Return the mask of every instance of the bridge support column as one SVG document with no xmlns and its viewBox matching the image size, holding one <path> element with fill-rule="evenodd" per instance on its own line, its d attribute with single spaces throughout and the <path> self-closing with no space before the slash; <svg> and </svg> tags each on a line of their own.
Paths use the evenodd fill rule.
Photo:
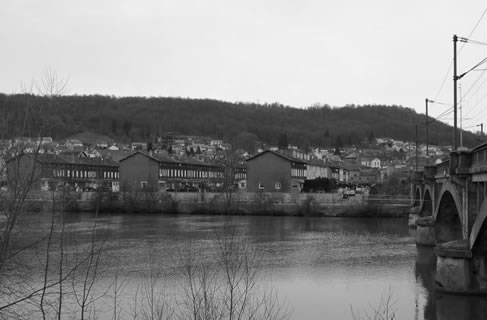
<svg viewBox="0 0 487 320">
<path fill-rule="evenodd" d="M 454 293 L 467 293 L 474 290 L 472 278 L 472 254 L 468 247 L 468 244 L 466 240 L 457 240 L 441 244 L 435 249 L 437 256 L 436 277 L 436 281 L 439 290 Z"/>
<path fill-rule="evenodd" d="M 416 246 L 435 246 L 436 244 L 434 236 L 434 218 L 431 216 L 428 216 L 417 219 L 416 224 L 417 228 L 416 235 Z"/>
<path fill-rule="evenodd" d="M 483 255 L 473 255 L 468 246 L 467 240 L 457 240 L 439 245 L 435 250 L 437 255 L 436 282 L 440 291 L 444 291 L 452 293 L 473 294 L 477 294 L 487 295 L 487 257 Z"/>
<path fill-rule="evenodd" d="M 409 215 L 408 226 L 411 228 L 416 228 L 416 223 L 418 219 L 422 216 L 420 212 L 421 208 L 418 206 L 413 206 L 415 207 L 411 207 L 409 211 Z"/>
</svg>

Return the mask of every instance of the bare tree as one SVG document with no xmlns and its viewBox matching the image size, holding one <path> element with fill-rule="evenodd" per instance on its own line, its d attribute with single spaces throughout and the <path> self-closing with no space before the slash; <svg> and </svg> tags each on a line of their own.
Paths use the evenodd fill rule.
<svg viewBox="0 0 487 320">
<path fill-rule="evenodd" d="M 390 287 L 387 292 L 382 295 L 380 301 L 376 306 L 370 305 L 371 311 L 366 313 L 362 315 L 358 312 L 358 313 L 354 311 L 351 306 L 352 320 L 394 320 L 396 317 L 396 309 L 395 307 L 397 300 L 394 299 L 392 290 Z"/>
<path fill-rule="evenodd" d="M 20 232 L 19 223 L 28 223 L 29 199 L 39 186 L 39 180 L 44 169 L 40 164 L 43 156 L 43 137 L 60 123 L 50 121 L 45 116 L 55 105 L 59 96 L 64 92 L 67 82 L 59 79 L 54 71 L 46 69 L 40 83 L 33 82 L 28 92 L 24 85 L 24 107 L 19 117 L 19 110 L 1 110 L 5 116 L 0 121 L 0 136 L 2 143 L 2 155 L 10 159 L 0 169 L 7 172 L 8 182 L 8 191 L 0 191 L 0 280 L 0 317 L 13 318 L 23 318 L 62 319 L 64 314 L 63 302 L 73 294 L 64 284 L 75 276 L 82 266 L 88 264 L 90 272 L 85 278 L 85 283 L 89 290 L 97 277 L 92 276 L 95 264 L 99 261 L 100 251 L 92 241 L 90 250 L 73 260 L 65 250 L 64 202 L 66 198 L 66 189 L 57 189 L 57 182 L 51 194 L 51 199 L 44 199 L 44 204 L 50 203 L 50 209 L 46 212 L 41 213 L 49 222 L 47 228 L 40 228 L 41 234 L 32 240 L 26 240 Z M 26 135 L 29 139 L 14 141 L 9 134 Z M 44 99 L 33 99 L 34 89 Z M 15 125 L 19 128 L 11 129 L 12 120 L 15 120 Z M 24 263 L 22 259 L 30 260 L 30 263 Z M 38 261 L 37 265 L 31 262 Z"/>
<path fill-rule="evenodd" d="M 209 256 L 205 255 L 202 250 L 193 247 L 187 256 L 182 268 L 183 274 L 182 290 L 184 294 L 177 313 L 179 319 L 207 320 L 214 319 L 242 320 L 261 319 L 269 320 L 288 319 L 290 314 L 279 302 L 275 291 L 265 290 L 260 273 L 260 263 L 257 255 L 248 242 L 231 227 L 225 227 L 225 232 L 218 237 L 213 255 Z"/>
<path fill-rule="evenodd" d="M 148 268 L 147 272 L 143 275 L 142 280 L 137 287 L 133 297 L 133 301 L 128 312 L 133 320 L 168 320 L 173 319 L 174 313 L 174 309 L 169 298 L 165 295 L 161 274 L 156 270 L 152 253 L 149 256 Z"/>
</svg>

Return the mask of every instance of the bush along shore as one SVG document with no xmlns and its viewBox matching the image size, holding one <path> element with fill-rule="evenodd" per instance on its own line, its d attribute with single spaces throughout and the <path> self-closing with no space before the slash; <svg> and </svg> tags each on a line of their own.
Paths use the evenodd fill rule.
<svg viewBox="0 0 487 320">
<path fill-rule="evenodd" d="M 38 192 L 29 196 L 26 202 L 26 211 L 41 211 L 54 201 L 61 205 L 64 210 L 70 212 L 134 213 L 169 213 L 217 215 L 265 215 L 290 216 L 354 217 L 398 217 L 407 216 L 410 205 L 405 199 L 384 201 L 376 198 L 372 199 L 365 195 L 359 195 L 345 199 L 340 194 L 322 193 L 235 193 L 231 194 L 221 193 L 195 193 L 155 192 L 109 193 L 87 192 L 78 193 L 44 192 Z"/>
</svg>

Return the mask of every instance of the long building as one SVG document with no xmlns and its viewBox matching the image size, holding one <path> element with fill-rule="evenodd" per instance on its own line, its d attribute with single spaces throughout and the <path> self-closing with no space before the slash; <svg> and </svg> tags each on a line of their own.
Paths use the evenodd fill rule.
<svg viewBox="0 0 487 320">
<path fill-rule="evenodd" d="M 195 161 L 183 160 L 176 160 L 166 156 L 155 154 L 151 152 L 147 153 L 139 151 L 128 156 L 120 160 L 120 182 L 121 190 L 128 191 L 146 190 L 157 191 L 175 191 L 179 190 L 192 191 L 202 188 L 209 189 L 216 188 L 223 183 L 225 171 L 222 166 L 208 164 Z"/>
<path fill-rule="evenodd" d="M 7 177 L 9 185 L 13 187 L 16 185 L 29 186 L 31 190 L 55 190 L 62 186 L 71 188 L 78 191 L 88 190 L 118 191 L 119 167 L 118 163 L 108 159 L 100 159 L 73 157 L 66 157 L 58 155 L 48 154 L 37 154 L 24 153 L 12 158 L 7 161 Z"/>
</svg>

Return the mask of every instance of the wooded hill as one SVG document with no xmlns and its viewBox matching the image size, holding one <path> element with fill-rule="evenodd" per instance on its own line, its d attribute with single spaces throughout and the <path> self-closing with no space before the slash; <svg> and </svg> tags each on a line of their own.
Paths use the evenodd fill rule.
<svg viewBox="0 0 487 320">
<path fill-rule="evenodd" d="M 4 137 L 31 136 L 43 128 L 42 135 L 60 139 L 85 131 L 106 135 L 120 141 L 147 141 L 170 132 L 177 134 L 209 136 L 226 140 L 243 147 L 257 140 L 269 144 L 277 144 L 280 135 L 286 134 L 289 142 L 302 147 L 317 146 L 330 147 L 362 144 L 371 137 L 389 137 L 397 140 L 414 141 L 418 124 L 418 135 L 420 143 L 425 141 L 425 116 L 409 108 L 398 106 L 373 105 L 334 107 L 326 105 L 301 109 L 275 104 L 234 103 L 205 99 L 127 97 L 121 98 L 95 95 L 85 96 L 63 96 L 53 99 L 30 95 L 10 95 L 0 94 L 0 110 L 4 123 L 9 124 L 2 127 Z M 449 126 L 430 118 L 429 133 L 430 144 L 452 145 L 452 130 Z M 480 138 L 466 131 L 463 136 L 464 145 L 471 147 L 480 143 Z"/>
</svg>

